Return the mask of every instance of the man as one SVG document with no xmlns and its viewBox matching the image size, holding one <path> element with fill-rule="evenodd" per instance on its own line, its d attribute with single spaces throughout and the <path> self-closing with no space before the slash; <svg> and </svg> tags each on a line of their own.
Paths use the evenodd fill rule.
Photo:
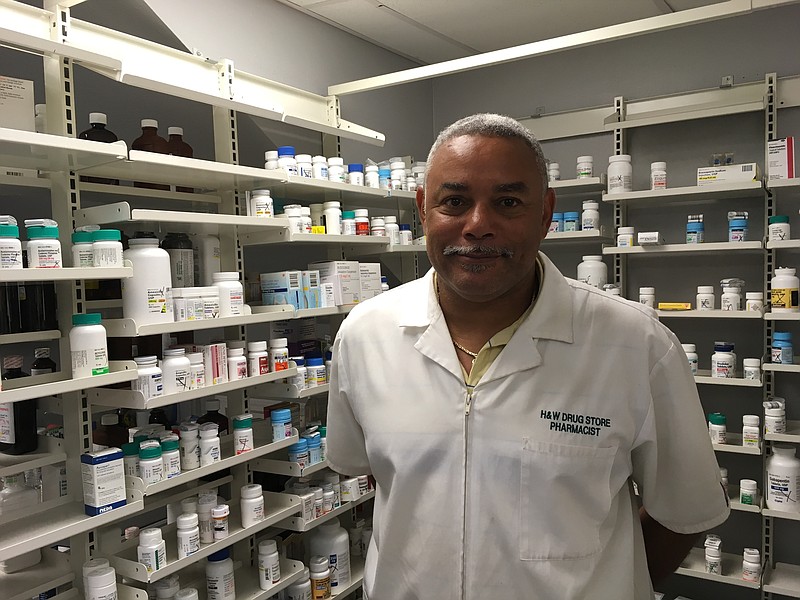
<svg viewBox="0 0 800 600">
<path fill-rule="evenodd" d="M 658 322 L 653 311 L 564 277 L 538 249 L 551 221 L 556 195 L 548 187 L 542 150 L 532 134 L 511 118 L 479 114 L 454 123 L 439 135 L 428 157 L 425 187 L 416 196 L 433 270 L 424 277 L 380 296 L 351 311 L 335 341 L 329 409 L 328 458 L 336 470 L 350 474 L 373 473 L 377 483 L 373 536 L 366 560 L 364 588 L 370 600 L 432 599 L 651 600 L 651 583 L 676 569 L 699 533 L 724 522 L 729 512 L 696 390 L 681 343 Z M 636 482 L 643 506 L 640 514 L 632 483 Z"/>
</svg>

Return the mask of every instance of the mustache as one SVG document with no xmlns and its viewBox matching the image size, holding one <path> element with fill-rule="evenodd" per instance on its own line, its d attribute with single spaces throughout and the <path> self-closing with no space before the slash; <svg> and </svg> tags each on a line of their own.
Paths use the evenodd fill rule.
<svg viewBox="0 0 800 600">
<path fill-rule="evenodd" d="M 477 245 L 461 246 L 446 246 L 442 252 L 444 256 L 461 255 L 473 255 L 496 256 L 507 258 L 513 257 L 514 253 L 512 249 L 501 247 L 478 244 Z"/>
</svg>

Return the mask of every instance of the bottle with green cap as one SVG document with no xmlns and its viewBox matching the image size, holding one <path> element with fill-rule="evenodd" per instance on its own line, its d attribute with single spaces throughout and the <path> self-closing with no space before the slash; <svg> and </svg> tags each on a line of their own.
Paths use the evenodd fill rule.
<svg viewBox="0 0 800 600">
<path fill-rule="evenodd" d="M 162 449 L 158 440 L 148 440 L 141 442 L 139 450 L 139 463 L 140 475 L 145 485 L 157 483 L 164 479 L 164 468 L 162 456 Z"/>
<path fill-rule="evenodd" d="M 124 266 L 123 257 L 123 249 L 121 241 L 121 231 L 113 229 L 100 229 L 92 233 L 92 244 L 93 266 L 100 268 L 118 268 Z"/>
<path fill-rule="evenodd" d="M 90 231 L 76 231 L 71 235 L 72 249 L 73 267 L 78 268 L 89 268 L 93 267 L 93 233 Z"/>
<path fill-rule="evenodd" d="M 21 243 L 19 239 L 19 230 L 15 217 L 8 215 L 0 215 L 0 269 L 23 269 L 23 264 Z"/>
<path fill-rule="evenodd" d="M 254 450 L 254 444 L 252 424 L 252 414 L 248 413 L 233 417 L 233 430 L 235 453 L 237 455 Z"/>
<path fill-rule="evenodd" d="M 162 438 L 161 442 L 162 458 L 164 470 L 164 478 L 167 479 L 175 477 L 181 474 L 181 467 L 179 446 L 180 446 L 178 436 L 173 434 Z"/>
<path fill-rule="evenodd" d="M 63 266 L 61 246 L 57 222 L 50 219 L 31 219 L 25 221 L 28 239 L 27 251 L 28 259 L 28 267 L 33 268 L 59 268 Z"/>
<path fill-rule="evenodd" d="M 72 374 L 73 378 L 97 376 L 109 373 L 109 369 L 106 330 L 101 324 L 101 315 L 97 313 L 89 313 L 85 314 L 74 314 L 72 318 L 73 327 L 70 331 L 69 336 L 72 364 Z"/>
<path fill-rule="evenodd" d="M 727 438 L 726 415 L 717 412 L 708 414 L 708 423 L 710 436 L 713 443 L 718 444 L 727 444 Z"/>
</svg>

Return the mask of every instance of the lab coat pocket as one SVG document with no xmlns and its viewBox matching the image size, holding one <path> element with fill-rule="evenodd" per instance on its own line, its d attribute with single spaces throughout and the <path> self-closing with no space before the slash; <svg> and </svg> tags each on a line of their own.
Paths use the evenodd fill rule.
<svg viewBox="0 0 800 600">
<path fill-rule="evenodd" d="M 607 516 L 611 506 L 610 475 L 617 448 L 558 444 L 524 438 L 522 451 L 520 501 L 520 558 L 525 561 L 585 559 L 601 550 L 600 527 Z"/>
</svg>

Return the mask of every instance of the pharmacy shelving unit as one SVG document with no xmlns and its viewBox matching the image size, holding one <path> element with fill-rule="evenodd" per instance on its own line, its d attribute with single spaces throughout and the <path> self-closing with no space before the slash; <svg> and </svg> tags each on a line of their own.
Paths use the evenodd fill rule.
<svg viewBox="0 0 800 600">
<path fill-rule="evenodd" d="M 721 583 L 734 586 L 738 586 L 753 589 L 760 589 L 760 583 L 742 580 L 742 557 L 731 553 L 723 552 L 721 566 L 722 574 L 711 574 L 705 572 L 705 557 L 702 549 L 693 548 L 676 572 L 682 575 Z"/>
</svg>

